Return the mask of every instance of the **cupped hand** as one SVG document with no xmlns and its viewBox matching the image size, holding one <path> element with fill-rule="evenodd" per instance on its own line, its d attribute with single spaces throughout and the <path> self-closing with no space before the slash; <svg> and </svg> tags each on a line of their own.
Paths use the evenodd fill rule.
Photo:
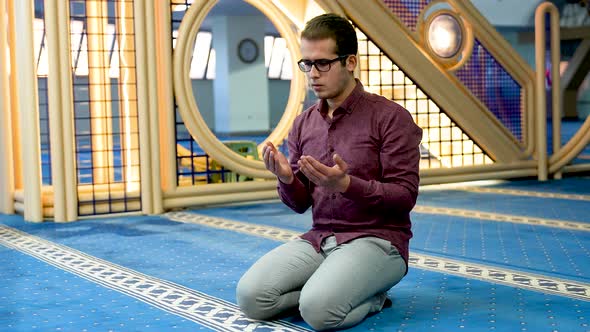
<svg viewBox="0 0 590 332">
<path fill-rule="evenodd" d="M 289 162 L 285 155 L 276 149 L 272 142 L 266 142 L 266 144 L 263 148 L 262 152 L 264 164 L 267 169 L 277 176 L 280 181 L 284 183 L 289 184 L 293 182 L 294 178 L 293 172 Z"/>
<path fill-rule="evenodd" d="M 335 165 L 331 167 L 323 164 L 312 157 L 306 155 L 302 156 L 298 162 L 301 171 L 310 181 L 319 186 L 325 187 L 332 191 L 339 192 L 345 192 L 350 184 L 350 178 L 347 173 L 348 167 L 347 163 L 336 153 L 333 158 Z"/>
</svg>

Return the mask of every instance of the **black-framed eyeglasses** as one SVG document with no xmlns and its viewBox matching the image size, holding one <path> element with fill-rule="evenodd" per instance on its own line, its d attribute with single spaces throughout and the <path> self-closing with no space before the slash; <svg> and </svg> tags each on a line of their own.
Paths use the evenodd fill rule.
<svg viewBox="0 0 590 332">
<path fill-rule="evenodd" d="M 314 65 L 319 72 L 326 72 L 330 70 L 331 64 L 337 61 L 345 59 L 351 55 L 342 55 L 332 59 L 320 59 L 312 61 L 313 60 L 308 60 L 302 59 L 298 61 L 298 65 L 300 70 L 304 72 L 310 72 Z"/>
</svg>

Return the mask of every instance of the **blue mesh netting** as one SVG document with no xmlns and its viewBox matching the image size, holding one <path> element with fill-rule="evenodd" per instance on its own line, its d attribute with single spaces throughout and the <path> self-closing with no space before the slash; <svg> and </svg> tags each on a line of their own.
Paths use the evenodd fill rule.
<svg viewBox="0 0 590 332">
<path fill-rule="evenodd" d="M 464 66 L 455 72 L 456 77 L 477 97 L 518 140 L 522 141 L 521 87 L 482 45 L 476 39 L 471 57 Z"/>
<path fill-rule="evenodd" d="M 384 4 L 391 9 L 394 14 L 401 19 L 401 20 L 410 30 L 415 31 L 417 24 L 418 17 L 423 8 L 425 8 L 432 0 L 383 0 Z"/>
</svg>

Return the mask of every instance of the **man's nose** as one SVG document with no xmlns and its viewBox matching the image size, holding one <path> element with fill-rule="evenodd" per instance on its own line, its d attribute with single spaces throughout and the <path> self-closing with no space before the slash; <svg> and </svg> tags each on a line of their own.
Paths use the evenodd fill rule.
<svg viewBox="0 0 590 332">
<path fill-rule="evenodd" d="M 315 64 L 314 63 L 311 67 L 311 70 L 309 72 L 310 77 L 318 77 L 320 76 L 320 72 L 317 68 Z"/>
</svg>

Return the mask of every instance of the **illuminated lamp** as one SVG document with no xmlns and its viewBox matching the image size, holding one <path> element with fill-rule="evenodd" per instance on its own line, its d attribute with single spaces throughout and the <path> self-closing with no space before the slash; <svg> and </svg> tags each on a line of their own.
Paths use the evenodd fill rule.
<svg viewBox="0 0 590 332">
<path fill-rule="evenodd" d="M 455 17 L 446 13 L 442 13 L 433 18 L 427 28 L 427 39 L 428 45 L 434 54 L 442 58 L 454 58 L 462 48 L 463 36 L 461 25 Z"/>
</svg>

